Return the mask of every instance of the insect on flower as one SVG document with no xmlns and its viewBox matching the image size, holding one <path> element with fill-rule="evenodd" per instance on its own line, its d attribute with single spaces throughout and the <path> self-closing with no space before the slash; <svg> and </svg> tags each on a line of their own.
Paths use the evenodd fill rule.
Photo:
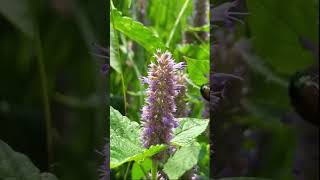
<svg viewBox="0 0 320 180">
<path fill-rule="evenodd" d="M 200 90 L 202 97 L 208 101 L 210 101 L 210 89 L 209 84 L 203 84 L 200 88 Z"/>
<path fill-rule="evenodd" d="M 210 89 L 209 84 L 205 84 L 201 86 L 200 91 L 201 94 L 203 98 L 210 102 L 210 104 L 212 104 L 214 108 L 215 109 L 222 98 L 225 98 L 226 88 L 226 84 L 230 79 L 234 79 L 238 80 L 243 81 L 243 78 L 237 76 L 232 74 L 218 73 L 214 73 L 213 76 L 213 81 L 211 82 L 214 89 L 213 88 L 211 92 Z"/>
</svg>

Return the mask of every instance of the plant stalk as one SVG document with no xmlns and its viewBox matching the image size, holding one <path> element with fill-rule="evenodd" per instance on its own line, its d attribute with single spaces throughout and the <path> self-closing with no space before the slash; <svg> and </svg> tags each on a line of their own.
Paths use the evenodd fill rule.
<svg viewBox="0 0 320 180">
<path fill-rule="evenodd" d="M 190 0 L 186 0 L 182 7 L 180 11 L 173 27 L 169 35 L 169 37 L 166 43 L 166 47 L 169 47 L 171 41 L 178 25 L 188 5 Z"/>
<path fill-rule="evenodd" d="M 44 115 L 46 131 L 47 148 L 48 160 L 48 170 L 50 170 L 50 164 L 52 163 L 53 157 L 52 151 L 53 147 L 52 130 L 52 124 L 50 108 L 50 103 L 47 86 L 47 79 L 46 75 L 45 66 L 43 60 L 42 50 L 40 36 L 39 32 L 37 32 L 35 36 L 35 41 L 37 53 L 37 59 L 41 84 L 42 96 L 43 105 L 44 109 Z"/>
<path fill-rule="evenodd" d="M 152 176 L 151 180 L 156 180 L 157 178 L 157 174 L 158 164 L 157 160 L 154 160 L 153 158 L 152 163 L 152 167 L 151 172 Z"/>
<path fill-rule="evenodd" d="M 131 161 L 128 162 L 128 163 L 124 177 L 124 180 L 127 180 L 127 178 L 129 170 L 131 163 Z"/>
</svg>

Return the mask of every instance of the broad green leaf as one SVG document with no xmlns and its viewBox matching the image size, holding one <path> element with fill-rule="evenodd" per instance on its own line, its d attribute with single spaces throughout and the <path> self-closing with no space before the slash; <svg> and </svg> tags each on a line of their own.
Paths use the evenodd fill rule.
<svg viewBox="0 0 320 180">
<path fill-rule="evenodd" d="M 32 16 L 30 11 L 28 1 L 22 0 L 0 0 L 0 14 L 1 14 L 6 17 L 9 21 L 10 22 L 27 35 L 32 38 L 34 35 L 34 29 L 32 20 Z"/>
<path fill-rule="evenodd" d="M 147 27 L 142 24 L 142 23 L 135 21 L 132 19 L 128 17 L 123 17 L 120 12 L 115 9 L 111 9 L 111 21 L 113 21 L 114 28 L 127 36 L 131 39 L 133 40 L 143 47 L 148 51 L 151 53 L 155 53 L 158 48 L 163 50 L 166 49 L 164 45 L 159 38 L 155 36 L 153 32 Z"/>
<path fill-rule="evenodd" d="M 209 73 L 210 66 L 209 65 L 209 59 L 207 60 L 199 60 L 186 57 L 185 58 L 187 62 L 187 69 L 189 77 L 196 85 L 200 86 L 204 84 L 208 83 Z"/>
<path fill-rule="evenodd" d="M 110 108 L 110 167 L 111 169 L 119 166 L 126 162 L 135 160 L 136 161 L 140 161 L 148 157 L 150 157 L 167 148 L 165 145 L 158 145 L 152 146 L 148 149 L 144 149 L 140 141 L 140 131 L 139 124 L 133 121 L 130 121 L 126 116 L 122 116 L 120 112 L 111 107 Z"/>
<path fill-rule="evenodd" d="M 198 155 L 199 157 L 201 146 L 197 143 L 190 144 L 192 145 L 182 147 L 176 151 L 174 155 L 168 159 L 168 160 L 164 166 L 164 172 L 168 175 L 169 179 L 177 179 L 183 175 L 186 171 L 190 170 L 193 166 L 197 164 L 198 160 Z"/>
<path fill-rule="evenodd" d="M 57 180 L 57 178 L 53 175 L 49 173 L 43 173 L 41 174 L 39 169 L 34 165 L 28 157 L 23 154 L 16 152 L 11 149 L 11 147 L 1 140 L 0 141 L 0 179 L 7 180 L 18 180 L 16 179 L 23 180 Z"/>
<path fill-rule="evenodd" d="M 249 21 L 250 30 L 252 34 L 252 39 L 255 46 L 255 49 L 259 55 L 279 73 L 286 75 L 290 75 L 300 69 L 304 69 L 311 64 L 314 63 L 311 53 L 304 49 L 300 43 L 299 38 L 304 37 L 316 42 L 318 42 L 318 27 L 317 23 L 318 19 L 318 7 L 316 1 L 286 0 L 279 1 L 277 0 L 247 0 L 248 7 L 250 14 L 248 17 Z"/>
<path fill-rule="evenodd" d="M 208 43 L 204 44 L 188 44 L 178 45 L 178 49 L 180 53 L 181 53 L 185 56 L 194 59 L 208 59 L 209 61 L 210 55 L 210 44 Z"/>
<path fill-rule="evenodd" d="M 134 163 L 131 171 L 132 173 L 131 172 L 132 179 L 140 179 L 145 176 L 145 173 L 147 173 L 151 170 L 152 164 L 152 160 L 148 158 L 146 159 L 142 162 L 140 162 L 138 161 Z"/>
<path fill-rule="evenodd" d="M 203 132 L 204 132 L 208 125 L 209 121 L 208 119 L 204 119 L 188 118 L 179 118 L 179 125 L 174 131 L 175 136 L 172 140 L 171 142 L 174 144 L 181 146 L 191 145 L 189 144 L 192 143 L 197 136 L 198 136 Z"/>
</svg>

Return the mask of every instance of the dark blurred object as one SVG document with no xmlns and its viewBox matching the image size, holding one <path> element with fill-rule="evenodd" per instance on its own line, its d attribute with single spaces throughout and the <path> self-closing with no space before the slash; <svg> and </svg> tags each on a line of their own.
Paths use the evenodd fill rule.
<svg viewBox="0 0 320 180">
<path fill-rule="evenodd" d="M 319 61 L 319 46 L 315 44 L 315 43 L 308 39 L 304 37 L 300 37 L 299 39 L 300 43 L 304 49 L 309 50 L 312 54 L 313 55 L 315 60 Z"/>
<path fill-rule="evenodd" d="M 209 84 L 205 84 L 201 86 L 200 90 L 202 97 L 206 99 L 208 101 L 210 101 L 210 89 Z"/>
<path fill-rule="evenodd" d="M 53 8 L 56 12 L 58 14 L 61 16 L 67 17 L 65 16 L 70 16 L 72 12 L 71 13 L 72 8 L 71 10 L 71 4 L 72 4 L 70 0 L 49 0 L 49 1 L 51 8 Z"/>
<path fill-rule="evenodd" d="M 295 147 L 293 163 L 292 172 L 296 180 L 315 180 L 319 179 L 319 128 L 308 122 L 303 119 L 300 115 L 295 112 L 289 112 L 282 118 L 282 122 L 295 129 L 297 133 L 297 139 Z"/>
<path fill-rule="evenodd" d="M 298 72 L 290 79 L 289 92 L 291 103 L 295 109 L 295 111 L 307 121 L 313 124 L 318 126 L 319 124 L 319 69 L 317 65 L 311 67 L 306 70 L 299 72 Z"/>
<path fill-rule="evenodd" d="M 109 48 L 105 48 L 95 43 L 93 43 L 92 47 L 93 49 L 91 53 L 93 55 L 104 60 L 105 61 L 101 68 L 101 72 L 104 74 L 107 74 L 109 70 L 110 66 L 109 60 L 110 62 L 109 55 Z"/>
<path fill-rule="evenodd" d="M 202 85 L 200 91 L 202 95 L 205 99 L 209 101 L 211 100 L 214 108 L 216 110 L 221 103 L 224 103 L 220 100 L 225 100 L 230 102 L 231 103 L 232 103 L 239 100 L 239 99 L 234 97 L 240 97 L 239 92 L 241 91 L 235 90 L 235 87 L 237 87 L 241 86 L 241 81 L 243 81 L 243 79 L 242 78 L 235 75 L 222 73 L 214 73 L 212 81 L 213 87 L 212 92 L 210 98 L 210 88 L 208 84 Z"/>
</svg>

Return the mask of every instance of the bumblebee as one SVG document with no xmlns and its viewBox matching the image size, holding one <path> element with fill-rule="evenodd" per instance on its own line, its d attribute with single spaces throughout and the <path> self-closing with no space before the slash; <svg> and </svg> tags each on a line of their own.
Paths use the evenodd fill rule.
<svg viewBox="0 0 320 180">
<path fill-rule="evenodd" d="M 200 89 L 200 90 L 202 97 L 208 101 L 210 101 L 210 88 L 208 83 L 203 85 L 202 85 Z"/>
<path fill-rule="evenodd" d="M 240 77 L 230 74 L 219 73 L 215 73 L 213 76 L 214 78 L 213 82 L 212 82 L 217 89 L 214 89 L 213 95 L 219 94 L 219 93 L 214 91 L 218 91 L 222 94 L 223 89 L 225 88 L 225 84 L 224 82 L 230 79 L 235 79 L 243 81 L 244 80 Z M 203 84 L 200 88 L 200 92 L 203 98 L 207 100 L 208 101 L 210 101 L 210 87 L 208 82 L 207 84 Z"/>
<path fill-rule="evenodd" d="M 319 71 L 318 66 L 314 66 L 305 70 L 297 73 L 291 77 L 289 87 L 289 94 L 291 102 L 292 105 L 297 113 L 305 120 L 317 126 L 319 125 L 318 118 L 319 120 Z"/>
</svg>

